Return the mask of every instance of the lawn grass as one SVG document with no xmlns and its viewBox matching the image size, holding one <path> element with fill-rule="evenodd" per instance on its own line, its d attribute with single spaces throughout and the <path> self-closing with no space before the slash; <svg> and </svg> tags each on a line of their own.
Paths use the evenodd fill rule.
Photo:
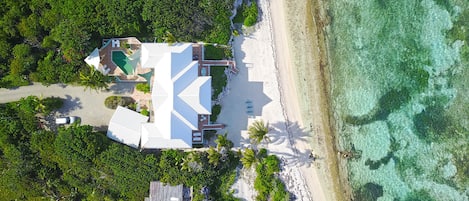
<svg viewBox="0 0 469 201">
<path fill-rule="evenodd" d="M 212 66 L 210 69 L 210 74 L 212 77 L 212 88 L 213 90 L 212 99 L 215 100 L 217 99 L 219 95 L 223 90 L 227 83 L 227 78 L 224 72 L 224 71 L 226 68 L 226 66 Z"/>
<path fill-rule="evenodd" d="M 210 122 L 216 122 L 219 114 L 220 114 L 221 110 L 221 105 L 217 104 L 213 106 L 212 109 L 212 113 L 210 117 Z"/>
<path fill-rule="evenodd" d="M 207 45 L 205 46 L 204 47 L 205 51 L 204 52 L 204 56 L 206 60 L 220 60 L 225 58 L 226 57 L 224 48 L 218 47 L 216 47 L 212 45 Z"/>
</svg>

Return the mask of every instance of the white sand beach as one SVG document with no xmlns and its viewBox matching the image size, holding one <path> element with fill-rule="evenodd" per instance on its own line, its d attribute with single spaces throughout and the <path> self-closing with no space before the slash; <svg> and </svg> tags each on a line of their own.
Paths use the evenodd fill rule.
<svg viewBox="0 0 469 201">
<path fill-rule="evenodd" d="M 297 200 L 336 200 L 335 192 L 329 171 L 324 171 L 330 167 L 328 159 L 331 155 L 325 147 L 314 147 L 312 134 L 324 128 L 322 119 L 324 110 L 320 109 L 308 111 L 318 117 L 316 122 L 306 123 L 302 119 L 302 110 L 299 99 L 305 98 L 297 93 L 297 72 L 294 66 L 292 45 L 285 16 L 286 10 L 284 1 L 277 1 L 259 0 L 260 20 L 255 26 L 255 30 L 249 33 L 244 33 L 240 36 L 235 37 L 233 45 L 236 62 L 240 72 L 230 78 L 227 89 L 227 95 L 221 100 L 222 108 L 218 121 L 226 124 L 229 139 L 237 146 L 242 148 L 250 146 L 247 130 L 248 126 L 256 119 L 261 119 L 269 123 L 272 131 L 268 134 L 272 142 L 260 146 L 268 149 L 271 154 L 276 154 L 283 162 L 281 176 L 289 191 L 294 194 Z M 249 172 L 242 175 L 234 186 L 236 196 L 245 200 L 253 200 L 255 193 L 253 189 L 253 177 Z M 319 154 L 319 159 L 313 162 L 309 157 L 313 146 L 315 154 Z M 315 87 L 311 89 L 316 96 L 323 96 L 319 88 Z M 323 136 L 328 132 L 320 132 Z M 252 104 L 252 109 L 246 107 Z M 311 77 L 321 76 L 317 74 Z"/>
</svg>

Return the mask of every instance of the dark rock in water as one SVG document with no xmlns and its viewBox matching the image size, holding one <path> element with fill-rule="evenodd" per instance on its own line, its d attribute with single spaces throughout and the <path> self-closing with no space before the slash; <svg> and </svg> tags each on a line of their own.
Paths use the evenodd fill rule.
<svg viewBox="0 0 469 201">
<path fill-rule="evenodd" d="M 354 195 L 355 201 L 376 201 L 379 197 L 383 196 L 383 187 L 380 185 L 373 183 L 366 183 L 366 184 L 358 189 L 358 191 L 355 191 Z"/>
<path fill-rule="evenodd" d="M 430 196 L 429 193 L 423 190 L 418 190 L 420 191 L 416 191 L 412 192 L 409 194 L 407 196 L 404 200 L 405 201 L 435 201 L 435 199 Z"/>
<path fill-rule="evenodd" d="M 444 132 L 448 126 L 448 119 L 445 115 L 443 106 L 431 106 L 428 107 L 420 113 L 414 116 L 413 121 L 418 134 L 419 138 L 423 139 L 427 141 L 433 141 L 444 136 L 441 136 Z"/>
<path fill-rule="evenodd" d="M 347 116 L 345 119 L 346 122 L 355 125 L 362 125 L 371 123 L 375 121 L 386 120 L 390 113 L 401 108 L 404 105 L 409 102 L 411 98 L 410 92 L 407 88 L 403 88 L 399 90 L 394 89 L 389 91 L 380 98 L 377 106 L 371 111 L 367 114 L 360 116 Z"/>
<path fill-rule="evenodd" d="M 377 114 L 376 113 L 376 118 L 382 120 L 386 119 L 389 114 L 394 111 L 401 108 L 404 104 L 408 103 L 411 99 L 410 92 L 407 88 L 403 88 L 399 90 L 394 89 L 389 91 L 385 94 L 379 99 L 379 108 L 380 108 Z"/>
</svg>

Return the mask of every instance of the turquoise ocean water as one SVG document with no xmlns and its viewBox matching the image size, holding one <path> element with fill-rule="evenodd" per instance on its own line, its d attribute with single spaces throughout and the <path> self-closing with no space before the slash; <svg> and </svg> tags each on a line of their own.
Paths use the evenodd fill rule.
<svg viewBox="0 0 469 201">
<path fill-rule="evenodd" d="M 465 0 L 336 0 L 329 2 L 328 12 L 331 18 L 331 24 L 328 33 L 332 74 L 331 93 L 332 106 L 336 122 L 340 150 L 355 152 L 355 157 L 347 161 L 348 175 L 356 200 L 385 200 L 460 201 L 469 200 L 469 47 L 469 1 Z"/>
</svg>

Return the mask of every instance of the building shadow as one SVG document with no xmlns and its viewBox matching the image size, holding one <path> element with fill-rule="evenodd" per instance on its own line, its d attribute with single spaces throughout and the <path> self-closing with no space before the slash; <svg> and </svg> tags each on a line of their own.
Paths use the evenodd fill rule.
<svg viewBox="0 0 469 201">
<path fill-rule="evenodd" d="M 100 126 L 93 126 L 94 130 L 98 131 L 105 132 L 108 130 L 108 125 L 102 125 Z"/>
<path fill-rule="evenodd" d="M 222 108 L 220 115 L 218 117 L 217 122 L 225 124 L 226 126 L 224 130 L 218 132 L 221 133 L 228 132 L 228 138 L 233 142 L 235 147 L 239 147 L 246 143 L 250 143 L 249 139 L 244 139 L 241 135 L 241 130 L 247 130 L 249 118 L 254 118 L 257 116 L 261 116 L 264 106 L 271 102 L 273 100 L 264 93 L 264 82 L 258 81 L 253 81 L 249 79 L 251 68 L 256 68 L 251 64 L 246 64 L 244 61 L 246 55 L 244 51 L 235 51 L 234 54 L 237 68 L 240 70 L 236 75 L 232 74 L 227 76 L 229 80 L 225 88 L 225 92 L 220 101 Z M 244 41 L 244 37 L 238 37 L 233 44 L 235 48 L 239 48 Z"/>
</svg>

